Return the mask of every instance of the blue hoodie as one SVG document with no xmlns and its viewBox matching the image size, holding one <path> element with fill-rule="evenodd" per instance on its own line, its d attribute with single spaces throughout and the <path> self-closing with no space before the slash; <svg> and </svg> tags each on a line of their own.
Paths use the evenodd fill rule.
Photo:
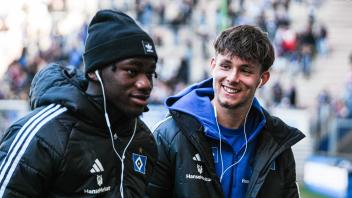
<svg viewBox="0 0 352 198">
<path fill-rule="evenodd" d="M 250 178 L 252 174 L 252 169 L 249 165 L 249 161 L 253 155 L 256 142 L 256 138 L 265 124 L 266 120 L 263 114 L 262 108 L 256 98 L 253 101 L 251 109 L 247 118 L 245 130 L 248 142 L 246 151 L 244 154 L 245 148 L 244 126 L 237 129 L 229 129 L 224 127 L 219 124 L 221 135 L 221 149 L 223 165 L 223 171 L 222 169 L 219 143 L 219 132 L 217 122 L 214 113 L 214 109 L 211 102 L 214 96 L 214 91 L 212 85 L 212 79 L 209 79 L 193 85 L 185 89 L 178 94 L 167 99 L 165 103 L 168 109 L 180 111 L 188 114 L 194 117 L 203 125 L 205 135 L 210 138 L 214 159 L 215 166 L 217 174 L 220 178 L 222 172 L 226 170 L 230 166 L 235 163 L 237 164 L 227 170 L 224 174 L 221 183 L 226 198 L 227 197 L 245 197 L 245 195 Z M 238 162 L 242 156 L 244 157 Z"/>
</svg>

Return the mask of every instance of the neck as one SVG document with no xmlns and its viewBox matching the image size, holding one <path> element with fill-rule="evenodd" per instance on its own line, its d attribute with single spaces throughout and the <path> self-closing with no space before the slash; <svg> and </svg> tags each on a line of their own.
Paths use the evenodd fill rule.
<svg viewBox="0 0 352 198">
<path fill-rule="evenodd" d="M 122 121 L 121 118 L 119 123 L 112 124 L 112 130 L 119 136 L 129 136 L 133 133 L 135 122 L 137 118 L 133 118 L 135 119 L 129 119 L 123 122 L 120 121 Z"/>
<path fill-rule="evenodd" d="M 111 105 L 107 100 L 106 103 L 106 110 L 109 117 L 109 120 L 111 124 L 112 129 L 119 131 L 123 130 L 127 128 L 131 128 L 130 125 L 133 125 L 136 118 L 137 117 L 132 117 L 127 115 L 113 105 Z M 102 93 L 100 84 L 95 83 L 93 82 L 89 82 L 86 92 L 86 94 L 91 96 L 101 107 L 102 113 L 104 113 L 104 101 Z"/>
<path fill-rule="evenodd" d="M 130 130 L 134 127 L 130 127 L 133 125 L 134 125 L 135 119 L 138 117 L 132 116 L 131 116 L 125 113 L 112 105 L 108 102 L 107 103 L 107 110 L 110 120 L 111 124 L 113 129 L 118 129 L 116 130 L 121 131 L 125 129 Z"/>
<path fill-rule="evenodd" d="M 99 84 L 89 81 L 87 89 L 85 92 L 89 95 L 101 95 L 102 93 L 100 84 Z"/>
<path fill-rule="evenodd" d="M 223 107 L 217 103 L 213 100 L 212 102 L 214 106 L 215 105 L 217 113 L 217 120 L 222 126 L 227 128 L 236 129 L 238 128 L 244 123 L 247 113 L 248 112 L 251 105 L 243 105 L 240 107 L 230 109 L 228 108 Z"/>
</svg>

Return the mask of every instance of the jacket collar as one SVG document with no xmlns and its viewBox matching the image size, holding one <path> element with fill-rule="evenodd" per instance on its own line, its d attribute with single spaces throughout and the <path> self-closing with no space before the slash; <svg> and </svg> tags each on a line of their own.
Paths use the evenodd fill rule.
<svg viewBox="0 0 352 198">
<path fill-rule="evenodd" d="M 220 182 L 215 170 L 214 160 L 213 159 L 211 147 L 207 140 L 207 138 L 204 133 L 204 129 L 202 125 L 193 117 L 185 113 L 171 110 L 170 113 L 183 133 L 196 149 L 202 157 L 202 159 L 206 165 L 205 167 L 208 171 L 211 177 L 214 182 L 216 189 L 220 195 L 224 196 Z"/>
<path fill-rule="evenodd" d="M 268 112 L 264 111 L 264 114 L 267 120 L 267 122 L 263 129 L 262 133 L 259 135 L 258 140 L 256 152 L 252 159 L 253 167 L 253 172 L 247 192 L 251 192 L 255 193 L 255 198 L 258 191 L 254 191 L 254 188 L 259 189 L 264 182 L 264 180 L 257 182 L 259 177 L 264 178 L 268 173 L 268 171 L 273 160 L 283 152 L 292 146 L 305 137 L 305 135 L 297 129 L 286 125 L 283 121 L 276 117 L 270 115 Z M 254 195 L 252 193 L 251 197 Z"/>
</svg>

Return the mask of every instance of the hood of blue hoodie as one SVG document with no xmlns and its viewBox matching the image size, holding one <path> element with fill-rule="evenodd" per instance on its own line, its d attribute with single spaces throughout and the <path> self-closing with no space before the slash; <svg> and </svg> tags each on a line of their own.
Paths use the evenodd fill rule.
<svg viewBox="0 0 352 198">
<path fill-rule="evenodd" d="M 185 89 L 178 94 L 170 97 L 166 99 L 165 104 L 169 110 L 174 110 L 186 113 L 194 117 L 203 125 L 205 134 L 210 137 L 218 140 L 218 128 L 216 120 L 214 113 L 214 109 L 211 101 L 214 96 L 214 91 L 212 85 L 212 78 L 203 81 L 190 86 Z M 250 125 L 255 127 L 250 127 L 248 131 L 250 131 L 248 141 L 252 140 L 260 131 L 260 130 L 264 125 L 266 121 L 263 112 L 262 108 L 256 98 L 254 98 L 250 113 L 251 116 L 255 112 L 255 119 L 250 120 Z"/>
</svg>

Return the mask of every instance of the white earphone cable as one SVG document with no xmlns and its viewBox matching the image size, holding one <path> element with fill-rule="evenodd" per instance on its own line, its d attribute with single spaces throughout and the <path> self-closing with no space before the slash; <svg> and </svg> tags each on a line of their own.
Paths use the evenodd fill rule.
<svg viewBox="0 0 352 198">
<path fill-rule="evenodd" d="M 246 114 L 244 122 L 244 130 L 243 130 L 245 141 L 245 147 L 244 151 L 241 156 L 240 159 L 235 162 L 229 166 L 224 170 L 223 158 L 222 153 L 222 143 L 221 138 L 222 136 L 220 128 L 218 121 L 217 114 L 217 110 L 215 104 L 213 106 L 214 110 L 214 114 L 217 127 L 218 131 L 219 141 L 219 150 L 221 165 L 221 169 L 220 182 L 221 182 L 224 175 L 228 170 L 237 164 L 242 160 L 245 155 L 247 150 L 248 142 L 246 131 L 246 127 L 247 117 L 252 106 L 252 105 L 254 98 L 254 96 Z M 215 78 L 213 78 L 213 84 L 214 96 L 215 94 Z"/>
<path fill-rule="evenodd" d="M 111 142 L 113 149 L 118 158 L 121 162 L 121 169 L 120 188 L 120 194 L 122 198 L 124 198 L 123 180 L 124 176 L 124 165 L 125 153 L 127 150 L 134 137 L 136 130 L 137 123 L 137 119 L 135 119 L 134 128 L 133 133 L 128 143 L 124 149 L 122 153 L 122 157 L 120 156 L 115 147 L 115 146 L 112 133 L 109 117 L 107 113 L 106 106 L 106 101 L 104 88 L 102 80 L 100 77 L 98 70 L 96 70 L 95 73 L 101 86 L 103 96 L 103 100 L 104 114 L 107 126 L 108 126 Z"/>
<path fill-rule="evenodd" d="M 245 139 L 245 147 L 244 151 L 239 160 L 235 162 L 229 166 L 224 170 L 223 160 L 222 151 L 222 145 L 221 136 L 222 136 L 221 132 L 217 118 L 217 114 L 215 104 L 214 107 L 214 112 L 217 126 L 219 137 L 219 150 L 221 165 L 221 171 L 220 182 L 221 182 L 224 175 L 229 169 L 239 163 L 243 158 L 244 157 L 247 150 L 248 141 L 246 133 L 246 128 L 245 128 L 247 117 L 249 111 L 247 112 L 244 123 L 244 131 L 243 131 Z"/>
</svg>

